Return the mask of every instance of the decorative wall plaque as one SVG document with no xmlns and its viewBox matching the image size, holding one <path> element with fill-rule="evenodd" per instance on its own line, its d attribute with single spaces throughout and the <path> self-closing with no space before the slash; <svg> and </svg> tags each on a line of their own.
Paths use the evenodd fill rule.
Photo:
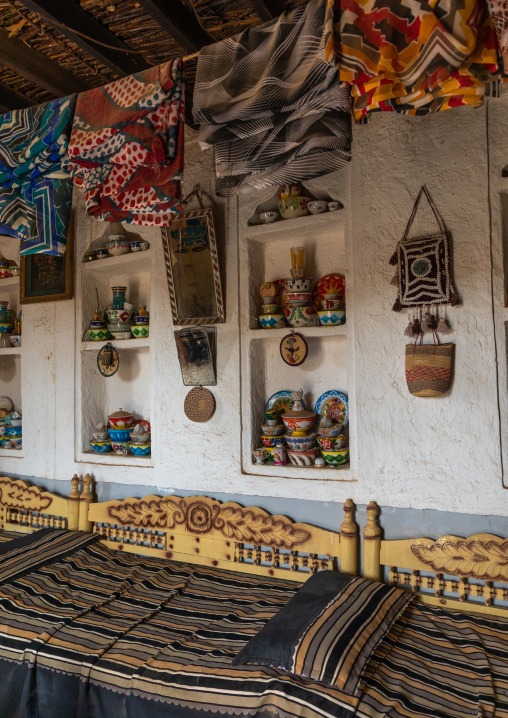
<svg viewBox="0 0 508 718">
<path fill-rule="evenodd" d="M 206 388 L 199 386 L 192 389 L 186 396 L 184 406 L 184 412 L 189 419 L 196 422 L 207 422 L 212 416 L 215 410 L 215 400 L 213 394 Z"/>
<path fill-rule="evenodd" d="M 308 354 L 308 345 L 303 336 L 294 332 L 292 332 L 283 338 L 280 344 L 280 354 L 285 363 L 291 366 L 299 366 L 304 362 Z"/>
</svg>

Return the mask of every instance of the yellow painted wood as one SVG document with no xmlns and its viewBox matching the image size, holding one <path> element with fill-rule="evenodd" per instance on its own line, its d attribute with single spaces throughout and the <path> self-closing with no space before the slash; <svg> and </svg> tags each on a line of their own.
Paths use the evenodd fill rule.
<svg viewBox="0 0 508 718">
<path fill-rule="evenodd" d="M 381 581 L 380 551 L 381 541 L 381 528 L 378 521 L 379 508 L 375 502 L 371 501 L 367 507 L 367 523 L 364 528 L 363 569 L 363 574 L 366 579 Z"/>
<path fill-rule="evenodd" d="M 22 533 L 29 533 L 42 528 L 76 528 L 76 504 L 77 476 L 73 480 L 73 489 L 69 498 L 64 498 L 50 492 L 44 491 L 21 480 L 15 480 L 8 477 L 0 477 L 0 529 L 18 531 Z"/>
<path fill-rule="evenodd" d="M 69 495 L 69 499 L 68 528 L 71 530 L 79 530 L 80 494 L 78 487 L 79 485 L 79 479 L 76 473 L 71 480 L 72 489 Z"/>
<path fill-rule="evenodd" d="M 92 524 L 88 518 L 88 508 L 93 500 L 93 496 L 91 490 L 92 479 L 88 473 L 83 477 L 83 492 L 81 493 L 78 513 L 79 517 L 79 530 L 88 532 L 92 532 Z"/>
<path fill-rule="evenodd" d="M 357 524 L 354 520 L 355 505 L 351 499 L 347 499 L 344 504 L 344 509 L 345 517 L 340 529 L 340 571 L 344 573 L 356 576 L 358 573 L 358 546 L 359 528 Z"/>
</svg>

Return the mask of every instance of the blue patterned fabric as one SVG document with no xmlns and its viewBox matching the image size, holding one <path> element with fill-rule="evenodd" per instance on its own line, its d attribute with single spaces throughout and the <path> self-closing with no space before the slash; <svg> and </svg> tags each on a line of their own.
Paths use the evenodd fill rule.
<svg viewBox="0 0 508 718">
<path fill-rule="evenodd" d="M 72 197 L 72 186 L 69 176 L 67 151 L 76 100 L 76 94 L 34 107 L 8 112 L 0 117 L 0 233 L 21 239 L 20 255 L 36 254 L 63 255 L 65 251 Z"/>
</svg>

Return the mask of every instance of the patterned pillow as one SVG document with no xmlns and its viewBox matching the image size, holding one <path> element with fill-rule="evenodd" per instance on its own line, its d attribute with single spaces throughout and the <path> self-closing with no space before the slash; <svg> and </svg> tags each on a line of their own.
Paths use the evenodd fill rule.
<svg viewBox="0 0 508 718">
<path fill-rule="evenodd" d="M 374 650 L 413 596 L 404 590 L 361 578 L 355 578 L 327 571 L 317 573 L 306 582 L 298 592 L 243 649 L 234 661 L 235 665 L 253 663 L 277 667 L 300 676 L 315 679 L 337 687 L 350 695 L 354 695 L 358 688 L 363 671 Z"/>
</svg>

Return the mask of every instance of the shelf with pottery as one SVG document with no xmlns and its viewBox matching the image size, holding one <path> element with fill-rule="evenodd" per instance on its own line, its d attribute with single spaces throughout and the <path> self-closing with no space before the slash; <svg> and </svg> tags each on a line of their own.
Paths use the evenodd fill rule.
<svg viewBox="0 0 508 718">
<path fill-rule="evenodd" d="M 326 211 L 321 214 L 303 216 L 292 219 L 279 219 L 270 223 L 247 226 L 244 230 L 244 237 L 248 240 L 269 240 L 284 239 L 289 231 L 293 237 L 304 235 L 308 236 L 309 232 L 318 233 L 335 233 L 343 229 L 345 220 L 343 208 L 335 211 Z"/>
<path fill-rule="evenodd" d="M 153 468 L 154 464 L 151 456 L 144 457 L 129 455 L 127 456 L 119 455 L 113 452 L 109 452 L 108 454 L 101 454 L 90 451 L 81 452 L 79 462 L 84 463 L 97 464 L 115 466 L 128 466 L 148 468 Z"/>
<path fill-rule="evenodd" d="M 244 334 L 254 340 L 267 340 L 277 338 L 281 339 L 293 330 L 297 333 L 301 334 L 305 337 L 316 337 L 347 336 L 347 324 L 332 326 L 322 326 L 288 327 L 288 326 L 271 329 L 255 328 L 257 329 L 247 329 Z"/>
<path fill-rule="evenodd" d="M 0 459 L 1 457 L 18 458 L 24 458 L 24 454 L 22 450 L 12 449 L 4 449 L 0 447 Z"/>
<path fill-rule="evenodd" d="M 134 252 L 129 252 L 124 254 L 97 259 L 90 261 L 83 261 L 81 265 L 81 270 L 86 273 L 101 273 L 108 274 L 115 273 L 119 271 L 131 274 L 136 274 L 142 271 L 150 269 L 153 256 L 153 251 L 151 248 L 144 251 Z"/>
<path fill-rule="evenodd" d="M 81 341 L 81 347 L 82 351 L 90 351 L 98 353 L 102 347 L 109 343 L 110 343 L 117 349 L 125 349 L 134 350 L 150 348 L 151 346 L 151 337 L 123 339 L 116 339 L 112 336 L 110 339 L 98 341 Z"/>
</svg>

